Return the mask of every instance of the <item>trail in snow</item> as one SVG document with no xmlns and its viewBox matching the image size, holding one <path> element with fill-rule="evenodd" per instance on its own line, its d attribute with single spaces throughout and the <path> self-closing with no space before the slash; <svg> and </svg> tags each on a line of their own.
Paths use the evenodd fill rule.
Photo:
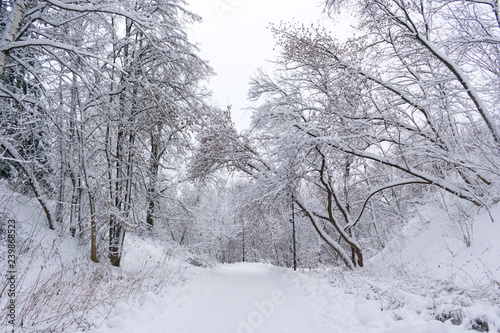
<svg viewBox="0 0 500 333">
<path fill-rule="evenodd" d="M 307 313 L 307 309 L 301 304 L 297 302 L 290 287 L 286 286 L 282 278 L 287 276 L 269 272 L 274 268 L 261 266 L 232 265 L 234 266 L 223 266 L 213 271 L 214 275 L 208 277 L 189 294 L 185 295 L 178 308 L 171 312 L 168 319 L 172 332 L 252 332 L 258 330 L 268 332 L 287 332 L 292 328 L 304 333 L 312 332 L 318 332 L 312 316 Z M 177 313 L 177 309 L 182 310 Z"/>
<path fill-rule="evenodd" d="M 363 297 L 357 297 L 330 285 L 326 280 L 280 268 L 259 264 L 234 264 L 220 266 L 207 270 L 199 270 L 181 287 L 173 287 L 160 297 L 147 293 L 139 304 L 131 307 L 125 304 L 120 304 L 112 317 L 96 333 L 120 332 L 177 333 L 304 333 L 343 332 L 356 333 L 401 332 L 406 330 L 416 333 L 464 332 L 455 327 L 450 331 L 444 323 L 421 316 L 416 316 L 404 321 L 397 321 L 392 313 L 381 311 L 377 301 L 370 301 Z"/>
<path fill-rule="evenodd" d="M 235 264 L 221 266 L 205 271 L 199 271 L 196 276 L 191 276 L 183 287 L 172 288 L 162 296 L 147 295 L 137 307 L 131 308 L 123 303 L 119 305 L 114 315 L 99 332 L 151 332 L 187 333 L 194 332 L 213 333 L 232 332 L 243 333 L 266 332 L 290 332 L 313 333 L 324 332 L 325 322 L 329 322 L 328 326 L 340 330 L 348 328 L 350 332 L 357 332 L 353 327 L 356 321 L 352 316 L 347 315 L 340 304 L 335 304 L 336 294 L 323 295 L 322 302 L 308 302 L 308 297 L 304 298 L 304 294 L 313 291 L 302 289 L 305 285 L 299 276 L 281 268 L 256 264 Z M 333 301 L 327 303 L 325 295 Z"/>
</svg>

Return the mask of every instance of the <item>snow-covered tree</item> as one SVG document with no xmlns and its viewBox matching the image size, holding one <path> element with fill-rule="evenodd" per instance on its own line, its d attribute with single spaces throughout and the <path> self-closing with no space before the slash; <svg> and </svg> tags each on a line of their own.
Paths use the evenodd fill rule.
<svg viewBox="0 0 500 333">
<path fill-rule="evenodd" d="M 61 222 L 67 202 L 72 232 L 90 227 L 93 260 L 98 261 L 96 242 L 104 221 L 108 220 L 109 253 L 112 265 L 119 265 L 125 230 L 144 218 L 149 224 L 153 224 L 159 189 L 158 175 L 165 160 L 165 152 L 179 150 L 189 144 L 189 132 L 200 123 L 204 112 L 203 101 L 204 93 L 197 83 L 210 74 L 210 69 L 196 54 L 196 47 L 188 41 L 184 25 L 200 18 L 183 8 L 185 2 L 174 0 L 148 1 L 93 1 L 41 0 L 37 1 L 2 1 L 3 20 L 0 49 L 1 91 L 2 105 L 18 105 L 19 114 L 35 113 L 56 139 L 49 141 L 58 152 L 50 155 L 57 194 L 56 219 Z M 46 209 L 49 224 L 53 225 L 50 210 L 46 202 L 51 191 L 44 189 L 37 174 L 35 160 L 27 156 L 13 157 L 22 145 L 18 134 L 23 132 L 23 128 L 1 128 L 2 161 L 15 162 L 22 167 L 39 200 Z M 13 84 L 13 75 L 24 76 L 23 81 L 31 83 L 24 90 Z M 134 200 L 137 192 L 148 193 L 148 200 Z M 148 207 L 146 218 L 137 213 Z"/>
<path fill-rule="evenodd" d="M 299 161 L 309 170 L 300 178 L 323 193 L 323 198 L 314 206 L 306 206 L 296 194 L 296 200 L 326 242 L 334 247 L 348 266 L 347 255 L 327 230 L 321 228 L 321 221 L 328 221 L 356 255 L 358 264 L 362 264 L 361 248 L 350 232 L 359 222 L 373 197 L 392 188 L 417 184 L 435 186 L 477 205 L 488 204 L 498 196 L 499 152 L 497 128 L 498 104 L 496 59 L 498 30 L 494 7 L 486 3 L 446 1 L 370 1 L 360 3 L 363 36 L 339 45 L 329 33 L 319 28 L 287 25 L 272 28 L 282 52 L 274 75 L 259 74 L 252 84 L 251 97 L 263 102 L 254 115 L 254 125 L 267 146 L 276 147 L 274 154 L 292 149 L 303 154 Z M 277 169 L 282 157 L 275 160 L 272 168 Z"/>
<path fill-rule="evenodd" d="M 498 87 L 497 55 L 498 22 L 494 4 L 489 2 L 429 1 L 376 1 L 358 2 L 363 37 L 353 38 L 342 44 L 321 28 L 287 24 L 272 27 L 278 46 L 283 50 L 273 74 L 259 73 L 252 83 L 250 98 L 261 103 L 254 113 L 252 133 L 246 137 L 238 136 L 227 122 L 217 133 L 207 136 L 195 161 L 196 169 L 208 173 L 213 166 L 226 165 L 240 170 L 262 183 L 269 198 L 281 193 L 290 193 L 325 243 L 350 267 L 363 264 L 363 249 L 356 232 L 366 230 L 362 222 L 375 226 L 378 215 L 385 210 L 395 212 L 401 220 L 411 205 L 405 200 L 405 208 L 401 208 L 401 198 L 420 198 L 433 189 L 440 189 L 479 206 L 486 205 L 497 200 L 499 194 Z M 340 1 L 329 5 L 341 5 Z"/>
</svg>

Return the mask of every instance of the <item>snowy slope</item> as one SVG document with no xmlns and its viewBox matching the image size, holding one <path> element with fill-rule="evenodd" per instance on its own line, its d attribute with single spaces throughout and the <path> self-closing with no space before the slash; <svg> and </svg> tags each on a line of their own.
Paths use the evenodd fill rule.
<svg viewBox="0 0 500 333">
<path fill-rule="evenodd" d="M 9 299 L 6 290 L 7 279 L 6 240 L 3 232 L 6 228 L 7 219 L 15 220 L 17 253 L 16 298 L 17 325 L 22 323 L 23 328 L 22 332 L 73 332 L 98 327 L 105 321 L 117 302 L 123 301 L 134 303 L 138 301 L 146 291 L 157 293 L 167 285 L 174 285 L 184 278 L 185 267 L 189 265 L 182 260 L 172 259 L 172 252 L 183 254 L 182 249 L 173 248 L 162 242 L 142 239 L 130 234 L 126 239 L 125 249 L 128 254 L 123 258 L 123 268 L 112 267 L 104 260 L 98 264 L 91 262 L 89 256 L 90 252 L 87 239 L 70 236 L 68 231 L 58 226 L 56 231 L 49 229 L 39 205 L 36 200 L 14 192 L 0 183 L 0 258 L 0 332 L 12 332 L 12 327 L 7 323 L 6 306 Z"/>
<path fill-rule="evenodd" d="M 455 221 L 451 221 L 441 209 L 428 208 L 423 222 L 417 218 L 409 224 L 400 240 L 396 240 L 382 252 L 369 260 L 367 265 L 354 276 L 350 275 L 351 281 L 345 285 L 366 293 L 366 297 L 378 299 L 382 308 L 403 320 L 416 314 L 425 314 L 462 328 L 494 332 L 500 332 L 500 244 L 498 240 L 500 235 L 500 207 L 496 206 L 488 212 L 482 210 L 473 223 L 472 242 L 469 248 L 461 239 L 462 235 L 457 230 Z M 369 286 L 369 291 L 365 290 L 362 286 Z"/>
<path fill-rule="evenodd" d="M 384 270 L 405 270 L 412 274 L 419 274 L 441 280 L 445 280 L 463 287 L 469 286 L 474 287 L 498 286 L 500 279 L 500 244 L 499 240 L 500 234 L 500 205 L 490 210 L 490 212 L 482 211 L 476 218 L 473 227 L 471 247 L 467 247 L 461 239 L 456 226 L 440 209 L 428 209 L 426 221 L 414 220 L 407 226 L 402 243 L 397 241 L 369 261 L 369 269 Z"/>
</svg>

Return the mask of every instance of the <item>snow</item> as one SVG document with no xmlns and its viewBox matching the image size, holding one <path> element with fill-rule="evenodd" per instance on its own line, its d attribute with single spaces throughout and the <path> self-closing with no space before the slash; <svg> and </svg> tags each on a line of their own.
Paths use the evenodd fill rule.
<svg viewBox="0 0 500 333">
<path fill-rule="evenodd" d="M 350 332 L 387 333 L 407 331 L 420 333 L 465 332 L 462 328 L 433 320 L 426 315 L 413 313 L 408 310 L 396 316 L 392 311 L 381 311 L 380 302 L 347 293 L 344 289 L 333 286 L 326 279 L 262 264 L 246 264 L 221 265 L 207 270 L 199 269 L 184 286 L 171 288 L 161 295 L 146 294 L 139 304 L 131 307 L 123 304 L 117 307 L 112 317 L 107 321 L 105 326 L 94 332 L 163 332 L 167 329 L 173 333 L 202 332 L 210 333 L 221 332 L 276 332 Z"/>
<path fill-rule="evenodd" d="M 304 332 L 320 332 L 325 321 L 331 322 L 334 327 L 341 328 L 346 321 L 354 320 L 352 314 L 339 321 L 331 312 L 340 309 L 340 304 L 330 304 L 335 306 L 325 307 L 319 314 L 317 307 L 310 307 L 317 299 L 302 298 L 315 288 L 315 282 L 325 282 L 313 280 L 306 284 L 307 276 L 298 274 L 290 274 L 288 270 L 261 264 L 235 264 L 218 266 L 207 270 L 199 269 L 182 288 L 171 288 L 159 296 L 147 294 L 139 306 L 129 308 L 124 306 L 117 308 L 115 313 L 106 326 L 95 332 L 163 332 L 167 326 L 170 332 Z"/>
<path fill-rule="evenodd" d="M 165 332 L 181 333 L 196 332 L 263 332 L 307 332 L 426 333 L 455 333 L 481 329 L 482 322 L 487 322 L 490 332 L 496 332 L 500 327 L 500 308 L 494 295 L 498 295 L 499 260 L 500 248 L 495 239 L 500 230 L 500 224 L 492 222 L 488 214 L 484 213 L 478 216 L 474 225 L 474 240 L 469 248 L 449 230 L 454 226 L 440 209 L 428 207 L 423 221 L 414 219 L 404 231 L 405 237 L 395 241 L 384 251 L 370 260 L 365 268 L 352 272 L 337 269 L 299 272 L 263 264 L 245 263 L 218 266 L 208 269 L 195 269 L 182 287 L 170 287 L 160 295 L 147 294 L 139 305 L 117 307 L 112 317 L 94 333 L 119 332 Z M 500 206 L 490 211 L 493 217 L 500 216 Z M 488 289 L 493 291 L 488 299 Z"/>
<path fill-rule="evenodd" d="M 500 232 L 500 205 L 491 210 L 491 216 L 499 222 L 492 222 L 490 214 L 483 211 L 475 220 L 473 227 L 473 240 L 471 246 L 467 247 L 461 240 L 455 229 L 454 221 L 448 221 L 444 212 L 437 208 L 429 208 L 423 218 L 425 223 L 415 219 L 407 226 L 403 243 L 394 245 L 370 260 L 368 266 L 372 268 L 376 266 L 378 270 L 384 269 L 390 272 L 401 268 L 437 279 L 452 282 L 462 287 L 495 285 L 495 281 L 500 281 L 500 246 L 497 239 Z"/>
<path fill-rule="evenodd" d="M 473 329 L 494 332 L 500 331 L 500 292 L 498 283 L 500 272 L 500 246 L 497 240 L 500 230 L 500 205 L 491 209 L 492 222 L 489 214 L 483 211 L 475 220 L 472 245 L 468 248 L 452 230 L 454 225 L 439 208 L 428 207 L 407 225 L 398 239 L 394 239 L 384 251 L 369 260 L 364 268 L 352 271 L 342 268 L 326 267 L 322 269 L 299 271 L 258 263 L 221 264 L 206 268 L 186 264 L 189 254 L 159 239 L 149 239 L 129 233 L 126 239 L 122 268 L 111 267 L 105 263 L 93 264 L 88 260 L 88 249 L 70 237 L 61 237 L 47 227 L 36 201 L 17 194 L 5 195 L 0 192 L 2 206 L 20 225 L 18 236 L 23 244 L 30 244 L 25 260 L 20 260 L 19 267 L 26 270 L 22 275 L 22 290 L 35 290 L 55 303 L 69 300 L 70 307 L 77 304 L 70 292 L 82 292 L 93 283 L 98 296 L 90 306 L 81 308 L 77 314 L 43 312 L 41 307 L 36 311 L 42 319 L 35 329 L 47 329 L 52 324 L 46 318 L 81 316 L 83 322 L 65 327 L 64 332 L 91 332 L 96 333 L 129 332 L 210 333 L 214 332 L 257 333 L 361 332 L 366 333 L 448 333 L 469 332 Z M 45 293 L 31 286 L 42 283 L 53 289 L 48 280 L 55 277 L 66 296 L 54 296 L 50 289 Z M 103 275 L 98 281 L 92 278 L 97 274 Z"/>
</svg>

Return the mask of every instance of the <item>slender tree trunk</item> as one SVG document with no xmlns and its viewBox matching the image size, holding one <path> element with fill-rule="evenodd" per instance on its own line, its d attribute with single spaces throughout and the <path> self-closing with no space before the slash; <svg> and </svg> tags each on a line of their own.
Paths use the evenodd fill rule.
<svg viewBox="0 0 500 333">
<path fill-rule="evenodd" d="M 150 229 L 155 225 L 154 217 L 158 198 L 157 183 L 159 169 L 160 153 L 160 137 L 161 129 L 159 124 L 157 128 L 155 125 L 155 130 L 151 134 L 151 152 L 150 159 L 149 174 L 150 178 L 148 187 L 147 192 L 148 197 L 146 222 L 146 226 Z"/>
<path fill-rule="evenodd" d="M 80 178 L 76 175 L 75 175 L 74 171 L 71 171 L 72 192 L 70 212 L 70 230 L 72 237 L 75 237 L 78 225 L 80 225 L 79 221 L 80 211 L 80 202 L 79 198 L 80 196 L 79 192 L 81 187 L 80 184 Z"/>
<path fill-rule="evenodd" d="M 88 196 L 90 212 L 91 235 L 91 260 L 96 263 L 100 262 L 99 261 L 98 259 L 97 248 L 97 225 L 96 216 L 95 201 L 93 195 L 89 192 L 88 191 Z"/>
<path fill-rule="evenodd" d="M 70 212 L 70 230 L 73 237 L 76 235 L 78 229 L 78 235 L 82 235 L 81 206 L 82 200 L 82 175 L 83 165 L 82 154 L 84 147 L 82 131 L 83 131 L 82 122 L 77 120 L 78 93 L 76 85 L 77 83 L 77 77 L 76 73 L 73 73 L 73 80 L 71 88 L 70 107 L 70 112 L 69 131 L 70 135 L 69 142 L 69 149 L 70 155 L 67 161 L 70 168 L 70 175 L 72 183 L 71 214 Z"/>
<path fill-rule="evenodd" d="M 134 152 L 133 148 L 135 144 L 135 136 L 131 129 L 129 135 L 129 140 L 127 152 L 128 152 L 127 163 L 126 186 L 125 201 L 125 205 L 124 209 L 126 213 L 126 217 L 129 218 L 130 211 L 132 206 L 133 190 L 133 186 L 134 160 Z"/>
<path fill-rule="evenodd" d="M 123 225 L 121 213 L 124 199 L 123 197 L 124 193 L 124 178 L 125 176 L 123 171 L 124 147 L 123 143 L 125 134 L 124 131 L 123 126 L 121 124 L 117 134 L 116 153 L 116 176 L 115 185 L 114 212 L 110 215 L 109 244 L 109 255 L 110 261 L 113 266 L 120 266 L 121 256 L 121 252 L 120 241 L 122 233 Z"/>
<path fill-rule="evenodd" d="M 120 266 L 124 239 L 126 231 L 124 222 L 130 218 L 130 208 L 132 204 L 132 188 L 134 158 L 132 148 L 135 142 L 135 138 L 130 129 L 125 130 L 124 126 L 120 125 L 117 137 L 116 160 L 116 175 L 115 198 L 115 212 L 111 215 L 110 220 L 109 247 L 109 253 L 110 261 L 113 266 Z M 128 143 L 128 149 L 126 149 L 126 143 L 127 131 L 129 136 Z"/>
<path fill-rule="evenodd" d="M 83 133 L 87 133 L 84 127 L 86 122 L 86 113 L 84 109 L 80 108 L 80 113 L 81 123 L 79 129 L 80 133 L 79 138 L 80 140 L 79 151 L 81 174 L 81 185 L 79 191 L 79 200 L 82 200 L 83 187 L 86 190 L 89 204 L 91 237 L 90 239 L 91 255 L 91 260 L 96 263 L 99 262 L 97 251 L 97 225 L 94 192 L 89 181 L 88 170 L 85 146 L 85 141 Z M 77 92 L 75 90 L 75 108 L 78 100 Z M 79 216 L 79 223 L 81 226 L 81 216 Z M 81 207 L 78 211 L 81 212 Z"/>
<path fill-rule="evenodd" d="M 64 188 L 66 173 L 66 156 L 65 151 L 63 131 L 64 127 L 63 115 L 60 115 L 58 126 L 61 132 L 58 138 L 60 164 L 59 174 L 57 180 L 57 184 L 58 194 L 56 206 L 55 217 L 56 221 L 59 225 L 63 225 L 63 210 L 65 198 L 65 193 Z M 63 80 L 61 79 L 59 82 L 59 93 L 60 109 L 63 110 L 64 109 L 62 92 L 63 90 L 62 84 Z"/>
<path fill-rule="evenodd" d="M 14 2 L 11 10 L 2 35 L 0 42 L 3 44 L 7 44 L 13 42 L 16 35 L 19 31 L 26 10 L 28 6 L 28 0 L 18 0 Z M 0 52 L 0 77 L 2 76 L 6 65 L 8 60 L 8 50 L 4 50 Z"/>
<path fill-rule="evenodd" d="M 133 127 L 134 121 L 133 117 L 134 109 L 130 110 L 131 105 L 127 105 L 125 92 L 120 96 L 119 109 L 122 115 L 122 119 L 126 119 L 127 122 L 118 124 L 116 147 L 116 163 L 115 167 L 116 171 L 115 189 L 114 212 L 110 215 L 109 238 L 109 255 L 110 261 L 113 266 L 120 266 L 123 243 L 125 235 L 125 222 L 129 217 L 129 212 L 132 202 L 133 157 L 132 149 L 135 139 L 133 132 Z M 129 56 L 131 44 L 126 44 L 123 49 L 123 58 L 126 66 L 130 66 L 133 58 Z M 132 21 L 126 18 L 125 34 L 127 38 L 131 38 L 132 26 Z M 127 79 L 122 72 L 121 83 L 127 85 Z M 127 137 L 128 135 L 128 149 L 126 149 Z M 131 94 L 135 97 L 135 91 Z"/>
<path fill-rule="evenodd" d="M 66 169 L 66 155 L 64 151 L 65 147 L 64 146 L 64 140 L 61 135 L 59 142 L 60 156 L 61 161 L 60 162 L 60 167 L 58 181 L 57 185 L 58 189 L 58 197 L 56 205 L 56 213 L 55 211 L 56 218 L 56 222 L 61 225 L 63 224 L 64 207 L 65 195 L 65 191 Z"/>
<path fill-rule="evenodd" d="M 36 199 L 38 200 L 45 214 L 49 228 L 53 230 L 55 229 L 54 226 L 53 221 L 47 201 L 43 193 L 43 190 L 38 181 L 33 170 L 31 168 L 29 163 L 25 162 L 15 147 L 12 146 L 7 140 L 3 140 L 0 144 L 0 149 L 4 150 L 10 157 L 14 159 L 26 176 L 33 191 Z"/>
<path fill-rule="evenodd" d="M 116 215 L 114 214 L 110 216 L 110 235 L 109 256 L 111 265 L 119 267 L 121 263 L 121 258 L 123 242 L 125 234 L 125 230 L 122 221 L 118 220 Z"/>
<path fill-rule="evenodd" d="M 362 251 L 357 241 L 352 237 L 350 233 L 345 231 L 344 227 L 342 226 L 334 215 L 333 210 L 334 205 L 341 211 L 346 224 L 349 225 L 351 221 L 351 218 L 346 206 L 342 205 L 335 190 L 331 185 L 327 179 L 327 175 L 325 174 L 326 162 L 326 157 L 318 148 L 318 152 L 322 158 L 321 167 L 319 171 L 320 175 L 320 181 L 326 191 L 327 197 L 327 206 L 328 216 L 325 217 L 339 234 L 342 239 L 351 247 L 351 251 L 355 251 L 353 255 L 351 255 L 351 260 L 354 259 L 353 265 L 359 265 L 361 268 L 364 264 Z"/>
<path fill-rule="evenodd" d="M 349 187 L 350 169 L 352 162 L 352 156 L 347 156 L 345 157 L 344 180 L 344 184 L 343 182 L 344 190 L 344 197 L 345 203 L 346 213 L 350 215 L 350 208 Z M 355 246 L 351 245 L 351 259 L 353 263 L 353 264 L 355 268 L 357 264 L 357 250 Z M 354 236 L 352 228 L 350 228 L 348 233 L 350 237 L 354 239 Z M 345 222 L 348 223 L 348 221 Z"/>
</svg>

